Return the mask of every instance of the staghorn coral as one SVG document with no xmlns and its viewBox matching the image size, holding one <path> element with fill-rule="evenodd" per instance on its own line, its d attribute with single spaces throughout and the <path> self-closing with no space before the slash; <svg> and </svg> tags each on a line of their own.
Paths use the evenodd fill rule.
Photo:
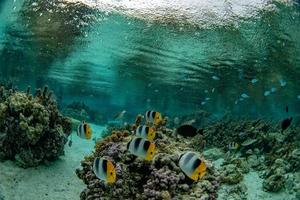
<svg viewBox="0 0 300 200">
<path fill-rule="evenodd" d="M 71 132 L 72 128 L 70 119 L 62 116 L 59 112 L 55 101 L 51 97 L 52 93 L 48 91 L 47 85 L 43 90 L 39 89 L 34 97 L 30 94 L 28 89 L 27 93 L 18 92 L 11 89 L 7 89 L 3 86 L 1 86 L 0 93 L 0 127 L 2 131 L 0 134 L 0 159 L 4 160 L 7 159 L 15 160 L 17 164 L 25 168 L 35 166 L 47 160 L 49 161 L 57 159 L 59 156 L 64 154 L 64 145 L 67 141 L 67 137 Z"/>
<path fill-rule="evenodd" d="M 85 158 L 81 163 L 81 168 L 76 170 L 77 176 L 84 181 L 87 187 L 81 194 L 80 198 L 83 200 L 90 199 L 138 199 L 142 200 L 151 199 L 188 199 L 185 197 L 189 196 L 194 198 L 213 199 L 217 198 L 216 192 L 220 183 L 220 175 L 212 165 L 208 163 L 208 169 L 207 174 L 202 181 L 192 184 L 187 184 L 185 175 L 181 171 L 177 164 L 179 159 L 179 154 L 189 149 L 187 145 L 188 141 L 178 141 L 174 138 L 167 137 L 172 133 L 164 134 L 158 129 L 158 138 L 156 141 L 157 151 L 153 160 L 149 162 L 133 156 L 126 151 L 126 144 L 130 139 L 127 132 L 118 131 L 107 137 L 103 140 L 96 143 L 95 152 L 91 155 Z M 117 179 L 116 183 L 109 185 L 97 179 L 92 170 L 92 163 L 94 158 L 99 156 L 109 158 L 115 162 L 117 174 Z"/>
</svg>

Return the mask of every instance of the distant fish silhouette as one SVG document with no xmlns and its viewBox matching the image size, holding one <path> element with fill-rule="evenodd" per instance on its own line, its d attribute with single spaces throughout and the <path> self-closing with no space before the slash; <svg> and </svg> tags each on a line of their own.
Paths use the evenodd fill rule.
<svg viewBox="0 0 300 200">
<path fill-rule="evenodd" d="M 194 127 L 190 125 L 186 124 L 187 125 L 183 125 L 178 128 L 177 127 L 176 133 L 183 136 L 184 137 L 193 137 L 197 135 L 198 134 L 203 135 L 204 131 L 205 130 L 201 129 L 198 130 Z"/>
<path fill-rule="evenodd" d="M 290 118 L 288 118 L 284 119 L 281 123 L 281 127 L 282 131 L 280 132 L 282 132 L 288 128 L 290 126 L 293 119 L 291 116 Z"/>
<path fill-rule="evenodd" d="M 281 88 L 282 87 L 286 86 L 287 83 L 285 83 L 287 82 L 282 79 L 280 79 L 279 81 L 280 83 Z"/>
<path fill-rule="evenodd" d="M 71 141 L 73 140 L 69 140 L 68 145 L 70 147 L 71 147 L 73 142 Z"/>
<path fill-rule="evenodd" d="M 258 79 L 255 78 L 251 80 L 251 83 L 254 84 L 258 82 Z"/>
<path fill-rule="evenodd" d="M 245 93 L 244 93 L 240 95 L 242 96 L 240 97 L 245 98 L 249 98 L 249 96 Z"/>
<path fill-rule="evenodd" d="M 264 94 L 264 96 L 269 96 L 271 92 L 269 91 L 265 91 Z"/>
<path fill-rule="evenodd" d="M 286 111 L 287 114 L 289 110 L 287 105 L 285 109 Z"/>
<path fill-rule="evenodd" d="M 273 87 L 269 90 L 273 93 L 277 91 L 278 90 L 274 87 Z"/>
<path fill-rule="evenodd" d="M 214 80 L 218 80 L 217 81 L 221 79 L 219 77 L 214 75 L 215 76 L 212 76 L 213 81 Z"/>
</svg>

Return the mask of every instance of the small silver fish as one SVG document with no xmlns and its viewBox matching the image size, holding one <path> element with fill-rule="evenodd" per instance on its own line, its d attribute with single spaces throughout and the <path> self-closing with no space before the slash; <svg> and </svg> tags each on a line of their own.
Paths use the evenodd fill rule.
<svg viewBox="0 0 300 200">
<path fill-rule="evenodd" d="M 181 124 L 187 125 L 191 125 L 195 123 L 197 121 L 194 119 L 190 119 L 192 120 L 188 120 Z"/>
<path fill-rule="evenodd" d="M 287 83 L 285 83 L 287 82 L 282 79 L 280 79 L 279 81 L 280 83 L 281 88 L 282 87 L 286 86 Z"/>
<path fill-rule="evenodd" d="M 255 78 L 251 80 L 251 83 L 254 84 L 258 82 L 258 79 Z"/>
<path fill-rule="evenodd" d="M 212 79 L 215 80 L 220 80 L 220 78 L 219 77 L 214 75 L 213 77 L 212 75 Z"/>
<path fill-rule="evenodd" d="M 174 120 L 174 124 L 178 125 L 180 123 L 180 119 L 177 117 L 175 117 Z"/>
<path fill-rule="evenodd" d="M 117 120 L 119 120 L 123 118 L 126 112 L 126 110 L 124 110 L 122 111 L 116 115 L 115 115 L 114 119 Z"/>
<path fill-rule="evenodd" d="M 264 96 L 269 96 L 271 92 L 269 91 L 265 91 L 264 94 Z"/>
<path fill-rule="evenodd" d="M 250 97 L 246 94 L 244 93 L 240 95 L 242 96 L 240 97 L 244 98 L 248 98 Z"/>
<path fill-rule="evenodd" d="M 278 90 L 274 87 L 272 87 L 270 91 L 273 93 L 277 91 Z"/>
</svg>

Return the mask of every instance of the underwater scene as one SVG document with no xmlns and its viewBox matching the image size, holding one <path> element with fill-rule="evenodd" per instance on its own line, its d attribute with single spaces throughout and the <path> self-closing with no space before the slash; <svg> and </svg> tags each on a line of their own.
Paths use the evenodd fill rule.
<svg viewBox="0 0 300 200">
<path fill-rule="evenodd" d="M 300 0 L 66 0 L 0 0 L 0 200 L 202 200 L 300 200 Z"/>
</svg>

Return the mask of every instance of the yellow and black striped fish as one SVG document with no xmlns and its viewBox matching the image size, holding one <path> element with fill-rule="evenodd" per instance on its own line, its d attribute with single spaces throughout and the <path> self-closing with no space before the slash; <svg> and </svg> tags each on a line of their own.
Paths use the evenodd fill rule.
<svg viewBox="0 0 300 200">
<path fill-rule="evenodd" d="M 204 161 L 200 159 L 198 155 L 196 153 L 192 152 L 189 151 L 181 155 L 179 161 L 179 166 L 186 176 L 193 180 L 193 181 L 197 181 L 199 180 L 205 175 L 206 171 L 206 165 Z"/>
<path fill-rule="evenodd" d="M 91 139 L 92 134 L 92 130 L 89 124 L 88 124 L 84 121 L 80 124 L 79 125 L 77 131 L 77 136 L 81 137 L 79 138 L 87 139 L 87 140 Z"/>
<path fill-rule="evenodd" d="M 114 183 L 116 180 L 116 171 L 114 166 L 112 162 L 112 161 L 97 157 L 98 158 L 95 158 L 93 165 L 93 170 L 96 176 L 100 179 L 108 183 Z"/>
<path fill-rule="evenodd" d="M 144 158 L 146 160 L 152 160 L 153 157 L 155 153 L 155 148 L 156 148 L 154 143 L 153 143 L 148 140 L 141 138 L 133 138 L 127 145 L 127 150 L 132 154 L 136 156 Z"/>
<path fill-rule="evenodd" d="M 154 111 L 147 111 L 145 115 L 146 117 L 146 121 L 147 123 L 151 123 L 155 125 L 159 125 L 162 121 L 162 117 L 161 113 Z"/>
<path fill-rule="evenodd" d="M 146 139 L 150 141 L 153 141 L 154 137 L 155 139 L 156 133 L 154 129 L 154 128 L 144 125 L 140 125 L 140 127 L 139 125 L 135 131 L 136 136 L 139 137 Z"/>
<path fill-rule="evenodd" d="M 231 150 L 237 150 L 239 148 L 239 144 L 235 142 L 232 142 L 228 144 L 228 149 Z"/>
</svg>

